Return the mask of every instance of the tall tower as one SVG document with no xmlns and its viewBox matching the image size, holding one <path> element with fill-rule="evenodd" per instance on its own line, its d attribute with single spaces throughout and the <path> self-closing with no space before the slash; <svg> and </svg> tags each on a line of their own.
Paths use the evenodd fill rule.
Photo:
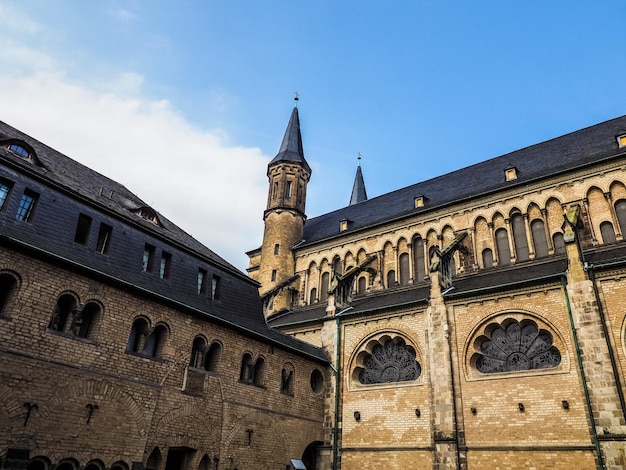
<svg viewBox="0 0 626 470">
<path fill-rule="evenodd" d="M 291 248 L 302 240 L 304 224 L 306 219 L 305 210 L 307 184 L 311 175 L 311 170 L 304 157 L 297 104 L 293 109 L 279 152 L 269 164 L 267 173 L 269 184 L 267 207 L 264 213 L 264 233 L 259 266 L 258 280 L 261 284 L 260 294 L 265 299 L 266 316 L 290 308 L 292 291 L 287 288 L 295 274 L 295 258 Z"/>
</svg>

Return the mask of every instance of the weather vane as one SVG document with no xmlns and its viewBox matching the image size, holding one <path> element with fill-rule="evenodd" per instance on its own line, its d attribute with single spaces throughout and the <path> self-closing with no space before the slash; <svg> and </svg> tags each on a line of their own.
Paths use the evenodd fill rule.
<svg viewBox="0 0 626 470">
<path fill-rule="evenodd" d="M 358 166 L 360 166 L 360 162 L 362 157 L 362 154 L 359 152 L 357 152 L 358 158 Z"/>
<path fill-rule="evenodd" d="M 294 93 L 295 108 L 296 106 L 297 108 L 297 103 L 299 100 L 299 94 L 296 90 Z"/>
</svg>

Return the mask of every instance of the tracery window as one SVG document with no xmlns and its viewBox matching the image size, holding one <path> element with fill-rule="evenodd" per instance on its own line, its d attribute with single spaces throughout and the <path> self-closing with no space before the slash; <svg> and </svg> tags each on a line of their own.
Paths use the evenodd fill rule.
<svg viewBox="0 0 626 470">
<path fill-rule="evenodd" d="M 513 319 L 507 319 L 501 324 L 491 324 L 485 328 L 485 332 L 477 338 L 474 344 L 477 351 L 472 358 L 476 368 L 480 372 L 486 374 L 544 369 L 557 367 L 561 361 L 560 351 L 553 344 L 553 336 L 548 332 L 539 328 L 533 320 L 524 320 L 520 322 Z"/>
<path fill-rule="evenodd" d="M 403 339 L 399 337 L 392 339 L 388 337 L 383 342 L 378 341 L 374 345 L 367 348 L 369 351 L 362 351 L 357 359 L 362 365 L 356 367 L 355 374 L 361 384 L 365 385 L 412 381 L 418 378 L 421 374 L 421 367 L 419 363 L 416 359 L 416 352 L 412 347 L 407 345 Z"/>
</svg>

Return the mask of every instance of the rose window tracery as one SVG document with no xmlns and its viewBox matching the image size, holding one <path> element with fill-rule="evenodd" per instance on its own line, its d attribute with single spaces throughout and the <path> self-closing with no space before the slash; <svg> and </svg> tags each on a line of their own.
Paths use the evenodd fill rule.
<svg viewBox="0 0 626 470">
<path fill-rule="evenodd" d="M 485 374 L 507 372 L 553 368 L 558 366 L 561 361 L 561 355 L 559 351 L 553 344 L 552 334 L 544 330 L 540 330 L 535 322 L 526 319 L 522 324 L 511 319 L 503 325 L 491 325 L 485 329 L 485 333 L 476 340 L 475 344 L 480 352 L 475 354 L 475 365 L 478 371 Z"/>
<path fill-rule="evenodd" d="M 417 379 L 421 373 L 421 367 L 416 358 L 416 351 L 411 347 L 406 345 L 402 339 L 398 338 L 394 340 L 389 339 L 385 342 L 376 344 L 371 348 L 371 352 L 361 352 L 362 366 L 356 368 L 359 382 L 365 385 L 409 381 Z"/>
</svg>

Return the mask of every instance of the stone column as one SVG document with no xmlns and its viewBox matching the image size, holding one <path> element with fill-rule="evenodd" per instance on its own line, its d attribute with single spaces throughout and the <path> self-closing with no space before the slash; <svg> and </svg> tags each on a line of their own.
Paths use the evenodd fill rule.
<svg viewBox="0 0 626 470">
<path fill-rule="evenodd" d="M 449 336 L 449 327 L 446 308 L 440 287 L 440 272 L 430 272 L 431 290 L 429 306 L 426 312 L 428 341 L 428 353 L 432 400 L 432 428 L 434 445 L 433 470 L 455 469 L 461 468 L 458 452 L 457 443 L 455 411 Z"/>
<path fill-rule="evenodd" d="M 595 435 L 600 445 L 605 468 L 626 468 L 626 456 L 624 452 L 624 440 L 626 440 L 626 422 L 622 407 L 616 378 L 607 340 L 603 330 L 601 306 L 597 302 L 593 282 L 585 269 L 575 227 L 578 222 L 578 214 L 570 209 L 567 216 L 572 225 L 565 224 L 564 235 L 568 259 L 567 290 L 572 318 L 580 350 L 580 359 L 582 363 L 584 384 L 588 390 L 590 406 L 592 413 L 591 419 Z"/>
</svg>

